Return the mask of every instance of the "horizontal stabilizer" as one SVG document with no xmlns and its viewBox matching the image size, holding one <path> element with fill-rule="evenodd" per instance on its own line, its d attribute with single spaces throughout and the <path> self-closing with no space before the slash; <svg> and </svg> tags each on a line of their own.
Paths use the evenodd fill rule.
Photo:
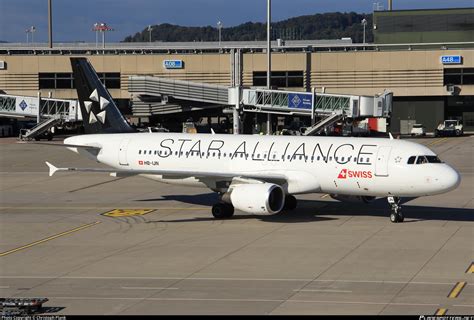
<svg viewBox="0 0 474 320">
<path fill-rule="evenodd" d="M 49 175 L 50 177 L 54 175 L 54 173 L 59 169 L 50 163 L 46 161 L 45 163 L 46 163 L 49 168 Z"/>
</svg>

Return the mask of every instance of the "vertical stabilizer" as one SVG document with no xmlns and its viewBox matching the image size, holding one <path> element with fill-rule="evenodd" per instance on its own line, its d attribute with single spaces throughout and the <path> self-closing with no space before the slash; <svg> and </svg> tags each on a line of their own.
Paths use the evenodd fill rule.
<svg viewBox="0 0 474 320">
<path fill-rule="evenodd" d="M 74 78 L 74 82 L 77 92 L 81 110 L 85 132 L 88 133 L 124 133 L 135 132 L 125 119 L 114 102 L 110 94 L 100 80 L 96 72 L 90 63 L 86 58 L 71 58 L 71 62 Z"/>
</svg>

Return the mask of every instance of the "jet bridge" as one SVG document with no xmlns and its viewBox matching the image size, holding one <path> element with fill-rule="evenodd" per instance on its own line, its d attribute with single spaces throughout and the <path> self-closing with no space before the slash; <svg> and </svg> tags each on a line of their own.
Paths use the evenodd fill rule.
<svg viewBox="0 0 474 320">
<path fill-rule="evenodd" d="M 131 76 L 129 79 L 129 86 L 128 91 L 136 97 L 133 102 L 132 111 L 135 116 L 148 116 L 160 114 L 199 110 L 210 108 L 215 108 L 228 105 L 229 87 L 226 86 L 171 79 L 149 76 Z M 170 98 L 197 104 L 190 107 L 183 106 L 178 103 L 169 103 Z"/>
<path fill-rule="evenodd" d="M 70 100 L 47 98 L 37 97 L 19 96 L 0 94 L 0 117 L 19 119 L 36 119 L 37 125 L 30 129 L 25 130 L 20 135 L 20 139 L 32 139 L 44 132 L 48 130 L 52 127 L 62 123 L 74 122 L 82 120 L 79 105 L 77 100 Z"/>
<path fill-rule="evenodd" d="M 318 93 L 295 92 L 278 90 L 256 89 L 244 89 L 242 102 L 244 111 L 294 115 L 303 115 L 315 117 L 328 116 L 338 114 L 342 115 L 347 118 L 385 117 L 389 117 L 392 107 L 392 93 L 386 90 L 383 94 L 372 97 L 370 96 L 346 95 Z"/>
</svg>

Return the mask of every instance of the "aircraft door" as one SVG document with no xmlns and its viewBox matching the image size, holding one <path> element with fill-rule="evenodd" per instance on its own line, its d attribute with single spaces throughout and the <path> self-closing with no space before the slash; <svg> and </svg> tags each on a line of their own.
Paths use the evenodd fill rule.
<svg viewBox="0 0 474 320">
<path fill-rule="evenodd" d="M 383 146 L 378 148 L 377 156 L 375 166 L 375 175 L 378 176 L 387 176 L 389 175 L 388 170 L 388 166 L 390 153 L 391 151 L 391 147 Z"/>
<path fill-rule="evenodd" d="M 127 157 L 127 148 L 130 141 L 130 139 L 129 138 L 125 138 L 120 142 L 119 149 L 119 164 L 122 165 L 127 166 L 129 165 Z"/>
</svg>

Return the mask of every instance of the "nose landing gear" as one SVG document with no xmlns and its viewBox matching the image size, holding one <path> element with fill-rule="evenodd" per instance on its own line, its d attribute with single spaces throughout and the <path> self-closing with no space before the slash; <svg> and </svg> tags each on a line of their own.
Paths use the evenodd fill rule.
<svg viewBox="0 0 474 320">
<path fill-rule="evenodd" d="M 387 197 L 388 202 L 391 208 L 391 210 L 390 219 L 392 223 L 396 223 L 403 222 L 404 220 L 404 216 L 401 211 L 400 199 L 401 198 L 389 196 L 391 197 Z"/>
</svg>

